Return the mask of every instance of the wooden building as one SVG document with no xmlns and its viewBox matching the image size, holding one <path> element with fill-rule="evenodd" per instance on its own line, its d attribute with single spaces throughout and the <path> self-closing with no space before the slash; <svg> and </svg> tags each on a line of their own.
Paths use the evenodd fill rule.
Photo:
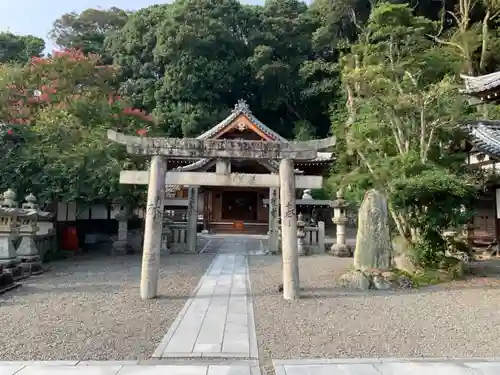
<svg viewBox="0 0 500 375">
<path fill-rule="evenodd" d="M 487 169 L 494 173 L 500 172 L 500 121 L 478 120 L 466 123 L 465 129 L 470 135 L 469 153 L 467 163 L 478 168 Z M 476 213 L 473 219 L 471 235 L 477 244 L 487 243 L 500 238 L 500 185 L 492 184 L 486 187 L 475 208 Z M 471 104 L 498 103 L 500 99 L 500 72 L 476 77 L 462 75 L 466 87 L 460 91 L 471 98 Z"/>
<path fill-rule="evenodd" d="M 203 221 L 204 228 L 213 232 L 230 232 L 263 233 L 268 232 L 269 210 L 262 201 L 269 198 L 269 188 L 236 188 L 204 186 L 199 188 L 198 203 L 199 214 Z M 196 139 L 233 139 L 260 140 L 270 142 L 289 142 L 257 119 L 251 112 L 247 104 L 243 101 L 239 101 L 229 116 L 209 130 L 200 135 Z M 230 168 L 231 173 L 273 174 L 278 172 L 278 162 L 271 160 L 254 161 L 242 160 L 232 160 L 224 163 L 214 159 L 201 159 L 194 162 L 190 160 L 168 160 L 168 170 L 199 172 L 214 172 L 219 168 Z M 328 152 L 320 152 L 315 160 L 304 162 L 297 162 L 295 166 L 297 174 L 314 175 L 327 175 L 334 155 Z M 187 198 L 188 191 L 187 187 L 175 186 L 167 186 L 167 196 L 173 198 Z"/>
</svg>

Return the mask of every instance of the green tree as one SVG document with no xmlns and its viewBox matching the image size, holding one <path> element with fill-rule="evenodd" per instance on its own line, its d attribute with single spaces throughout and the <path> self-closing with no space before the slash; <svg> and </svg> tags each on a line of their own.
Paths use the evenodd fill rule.
<svg viewBox="0 0 500 375">
<path fill-rule="evenodd" d="M 28 62 L 30 58 L 35 56 L 37 57 L 41 56 L 45 47 L 45 43 L 43 39 L 30 35 L 23 36 L 1 31 L 0 36 L 0 63 L 10 62 L 13 63 L 24 63 Z"/>
<path fill-rule="evenodd" d="M 114 7 L 105 10 L 89 8 L 79 14 L 74 12 L 64 14 L 58 19 L 54 21 L 50 36 L 56 45 L 64 49 L 77 49 L 87 53 L 93 53 L 102 54 L 105 52 L 104 47 L 104 42 L 107 37 L 112 35 L 121 29 L 127 21 L 130 12 Z"/>
<path fill-rule="evenodd" d="M 449 227 L 455 227 L 468 218 L 469 212 L 460 209 L 461 205 L 467 205 L 471 203 L 478 188 L 478 182 L 461 168 L 466 156 L 459 153 L 459 144 L 462 137 L 457 125 L 464 115 L 464 101 L 458 94 L 457 86 L 453 84 L 455 61 L 428 37 L 439 25 L 425 18 L 415 16 L 407 5 L 380 3 L 372 11 L 370 17 L 357 42 L 343 60 L 342 80 L 347 94 L 347 112 L 344 117 L 345 122 L 334 124 L 344 154 L 339 155 L 338 167 L 341 172 L 334 183 L 342 183 L 360 192 L 372 186 L 385 190 L 389 198 L 391 215 L 399 233 L 412 243 L 428 242 L 436 246 L 441 245 L 441 231 Z"/>
</svg>

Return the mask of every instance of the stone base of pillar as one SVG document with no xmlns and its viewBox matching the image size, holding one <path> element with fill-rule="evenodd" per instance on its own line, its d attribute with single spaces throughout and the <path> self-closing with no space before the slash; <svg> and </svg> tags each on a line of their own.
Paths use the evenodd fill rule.
<svg viewBox="0 0 500 375">
<path fill-rule="evenodd" d="M 170 248 L 166 242 L 162 242 L 160 250 L 160 254 L 165 255 L 167 255 L 171 253 L 171 252 Z"/>
<path fill-rule="evenodd" d="M 307 254 L 306 247 L 303 238 L 298 238 L 297 241 L 297 252 L 299 256 L 306 256 Z"/>
<path fill-rule="evenodd" d="M 338 257 L 351 257 L 352 255 L 352 251 L 350 246 L 346 244 L 333 244 L 330 250 L 332 255 Z"/>
<path fill-rule="evenodd" d="M 39 256 L 33 256 L 31 257 L 21 257 L 22 261 L 23 262 L 19 265 L 23 268 L 23 272 L 26 276 L 39 275 L 43 273 L 43 268 L 41 260 Z"/>
<path fill-rule="evenodd" d="M 12 274 L 7 272 L 4 272 L 3 267 L 4 266 L 0 265 L 0 294 L 1 294 L 10 290 L 18 287 L 22 285 L 21 284 L 15 282 Z"/>
<path fill-rule="evenodd" d="M 19 264 L 15 265 L 9 264 L 11 265 L 5 265 L 4 268 L 3 272 L 6 273 L 10 273 L 12 276 L 14 281 L 17 281 L 25 278 L 29 276 L 24 274 L 24 269 Z"/>
</svg>

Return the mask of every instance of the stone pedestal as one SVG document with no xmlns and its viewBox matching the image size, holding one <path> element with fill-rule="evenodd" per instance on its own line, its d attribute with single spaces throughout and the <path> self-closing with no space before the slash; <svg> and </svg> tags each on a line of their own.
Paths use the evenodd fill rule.
<svg viewBox="0 0 500 375">
<path fill-rule="evenodd" d="M 279 195 L 279 190 L 276 188 L 271 188 L 269 191 L 269 230 L 268 234 L 269 246 L 269 251 L 271 254 L 275 254 L 279 253 L 279 203 L 278 199 Z"/>
<path fill-rule="evenodd" d="M 18 245 L 17 254 L 22 262 L 20 265 L 23 269 L 26 275 L 37 275 L 43 273 L 41 258 L 35 243 L 34 238 L 38 230 L 37 220 L 38 216 L 38 207 L 36 203 L 36 197 L 31 194 L 25 198 L 26 202 L 22 206 L 23 210 L 28 210 L 32 212 L 32 214 L 27 214 L 19 217 L 20 225 L 19 234 L 20 232 L 21 240 L 19 247 Z"/>
<path fill-rule="evenodd" d="M 33 275 L 37 275 L 43 273 L 42 263 L 36 245 L 34 241 L 34 236 L 38 229 L 35 223 L 27 224 L 26 221 L 28 220 L 21 220 L 21 242 L 16 252 L 21 261 L 20 265 L 23 269 L 25 275 L 28 276 Z"/>
<path fill-rule="evenodd" d="M 187 248 L 188 252 L 193 253 L 197 253 L 197 230 L 198 208 L 198 193 L 199 189 L 198 186 L 189 186 L 188 191 L 188 197 L 187 220 Z"/>
<path fill-rule="evenodd" d="M 143 250 L 141 276 L 140 294 L 142 299 L 150 299 L 156 297 L 160 263 L 161 231 L 162 233 L 165 189 L 166 159 L 161 156 L 152 156 L 150 165 L 147 204 L 145 222 L 145 226 Z"/>
<path fill-rule="evenodd" d="M 12 241 L 19 236 L 19 225 L 18 218 L 21 213 L 19 208 L 17 208 L 17 202 L 15 202 L 16 194 L 10 189 L 3 194 L 4 199 L 0 206 L 0 263 L 3 267 L 3 272 L 11 274 L 14 280 L 18 280 L 24 278 L 24 272 L 22 267 L 20 266 L 21 260 L 18 256 L 16 250 Z"/>
<path fill-rule="evenodd" d="M 297 239 L 296 240 L 297 230 L 296 201 L 295 195 L 296 191 L 295 187 L 294 164 L 292 160 L 286 159 L 282 159 L 280 163 L 279 171 L 280 175 L 280 188 L 281 224 L 282 249 L 283 269 L 283 295 L 284 299 L 289 300 L 298 299 L 300 295 L 299 270 L 298 258 Z"/>
<path fill-rule="evenodd" d="M 14 280 L 13 274 L 8 272 L 4 272 L 4 267 L 0 263 L 0 294 L 17 287 L 21 286 L 21 284 L 20 283 L 16 283 Z"/>
<path fill-rule="evenodd" d="M 306 255 L 306 251 L 304 239 L 306 235 L 305 228 L 305 222 L 303 219 L 303 214 L 299 213 L 297 221 L 297 246 L 298 256 L 302 256 Z"/>
</svg>

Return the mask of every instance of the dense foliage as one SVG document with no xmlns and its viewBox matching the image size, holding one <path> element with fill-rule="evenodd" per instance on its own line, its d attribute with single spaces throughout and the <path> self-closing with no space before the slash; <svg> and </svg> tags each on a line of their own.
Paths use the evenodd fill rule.
<svg viewBox="0 0 500 375">
<path fill-rule="evenodd" d="M 107 129 L 115 129 L 128 133 L 136 132 L 153 125 L 153 119 L 141 111 L 132 109 L 123 98 L 117 96 L 113 84 L 120 71 L 116 66 L 99 66 L 99 56 L 83 54 L 77 50 L 56 53 L 50 58 L 32 58 L 28 64 L 23 66 L 3 65 L 0 69 L 0 115 L 7 126 L 3 126 L 4 137 L 0 138 L 3 162 L 0 166 L 0 186 L 3 190 L 13 186 L 20 192 L 32 191 L 42 199 L 56 198 L 71 201 L 87 202 L 101 199 L 120 198 L 122 189 L 118 183 L 119 170 L 141 162 L 128 156 L 122 148 L 114 146 L 107 141 L 106 134 Z M 134 195 L 127 193 L 127 199 L 134 199 Z"/>
<path fill-rule="evenodd" d="M 263 6 L 248 6 L 234 0 L 177 0 L 172 3 L 153 6 L 133 12 L 89 9 L 79 14 L 66 14 L 54 22 L 52 38 L 61 48 L 76 48 L 82 52 L 69 58 L 59 55 L 45 59 L 33 59 L 26 66 L 4 65 L 0 71 L 2 88 L 0 114 L 2 121 L 22 127 L 5 137 L 10 155 L 4 165 L 2 186 L 14 184 L 24 190 L 31 184 L 53 191 L 56 197 L 93 199 L 114 197 L 118 190 L 115 179 L 102 179 L 103 175 L 116 175 L 118 169 L 131 161 L 104 141 L 104 129 L 121 126 L 128 131 L 137 130 L 142 124 L 115 117 L 127 105 L 154 116 L 158 131 L 173 136 L 189 136 L 199 134 L 225 117 L 238 99 L 246 99 L 256 116 L 287 138 L 307 139 L 321 137 L 333 132 L 338 138 L 337 161 L 328 186 L 333 190 L 343 185 L 358 202 L 366 188 L 375 186 L 385 191 L 389 198 L 392 218 L 399 233 L 413 243 L 436 241 L 441 230 L 459 225 L 471 215 L 469 209 L 482 181 L 461 168 L 464 158 L 461 145 L 464 136 L 456 126 L 466 118 L 481 116 L 496 117 L 499 109 L 486 107 L 472 108 L 458 93 L 460 73 L 478 75 L 498 70 L 500 61 L 495 54 L 500 41 L 496 22 L 500 11 L 498 1 L 456 0 L 444 3 L 429 1 L 409 2 L 372 2 L 364 0 L 314 0 L 310 6 L 296 0 L 267 0 Z M 26 53 L 39 54 L 34 37 L 17 37 L 9 34 L 0 39 L 1 62 L 26 63 Z M 13 147 L 15 136 L 22 137 L 23 147 Z M 124 99 L 108 103 L 108 97 L 118 94 Z M 22 105 L 12 105 L 13 97 L 22 99 Z M 42 94 L 35 99 L 31 95 L 36 88 Z"/>
</svg>

